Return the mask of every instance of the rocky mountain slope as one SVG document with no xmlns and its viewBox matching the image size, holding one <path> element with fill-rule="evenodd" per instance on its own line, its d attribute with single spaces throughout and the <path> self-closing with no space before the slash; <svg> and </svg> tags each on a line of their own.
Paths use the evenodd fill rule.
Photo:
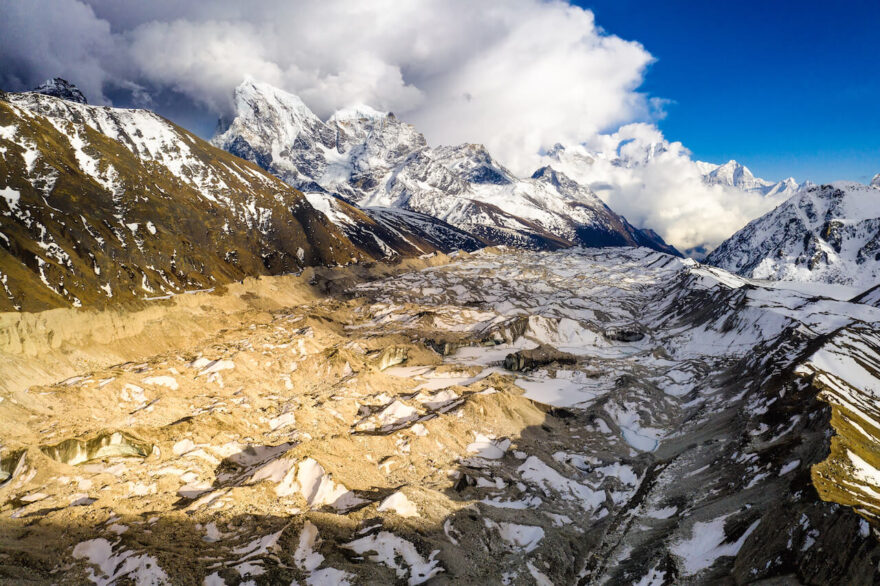
<svg viewBox="0 0 880 586">
<path fill-rule="evenodd" d="M 866 288 L 880 281 L 880 186 L 867 186 L 856 183 L 840 182 L 829 185 L 816 186 L 805 189 L 766 215 L 753 221 L 726 241 L 708 256 L 707 262 L 733 272 L 754 278 L 846 284 Z"/>
<path fill-rule="evenodd" d="M 530 178 L 520 179 L 497 162 L 481 145 L 465 144 L 452 147 L 429 148 L 423 135 L 391 114 L 361 106 L 337 112 L 324 123 L 298 97 L 254 80 L 246 80 L 235 91 L 236 116 L 212 139 L 213 144 L 257 164 L 303 192 L 330 193 L 365 208 L 401 209 L 431 215 L 489 242 L 538 249 L 558 249 L 574 245 L 597 246 L 643 246 L 675 253 L 657 234 L 635 228 L 611 210 L 586 187 L 550 168 L 539 169 Z"/>
<path fill-rule="evenodd" d="M 874 583 L 880 561 L 880 461 L 874 448 L 880 435 L 880 344 L 874 326 L 880 319 L 877 304 L 840 301 L 770 287 L 722 271 L 644 249 L 606 248 L 544 252 L 486 249 L 388 278 L 355 282 L 350 267 L 322 273 L 320 282 L 335 286 L 322 298 L 308 278 L 282 277 L 232 285 L 227 296 L 192 295 L 207 335 L 163 348 L 153 330 L 141 355 L 133 331 L 106 331 L 103 313 L 95 312 L 95 331 L 65 337 L 66 353 L 82 352 L 91 332 L 107 343 L 107 359 L 56 383 L 0 388 L 0 439 L 0 580 L 39 583 L 235 584 L 486 583 L 519 584 Z M 0 338 L 0 371 L 65 323 L 62 309 L 25 336 L 26 314 L 6 323 Z M 155 307 L 150 323 L 175 331 L 180 310 L 172 300 Z M 227 317 L 215 309 L 235 306 L 249 311 Z"/>
<path fill-rule="evenodd" d="M 88 106 L 76 88 L 59 79 L 33 93 L 0 95 L 0 309 L 32 311 L 61 306 L 96 304 L 172 294 L 187 290 L 209 288 L 251 275 L 274 274 L 300 270 L 304 266 L 427 254 L 438 250 L 475 249 L 484 243 L 441 221 L 413 213 L 394 216 L 388 223 L 341 201 L 333 202 L 334 211 L 315 209 L 308 198 L 259 168 L 218 149 L 151 112 Z"/>
</svg>

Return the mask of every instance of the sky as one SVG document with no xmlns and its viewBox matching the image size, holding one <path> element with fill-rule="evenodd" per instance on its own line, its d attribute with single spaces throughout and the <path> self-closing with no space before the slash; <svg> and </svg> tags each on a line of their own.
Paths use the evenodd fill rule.
<svg viewBox="0 0 880 586">
<path fill-rule="evenodd" d="M 767 179 L 866 180 L 880 169 L 877 44 L 871 34 L 880 29 L 878 0 L 828 3 L 764 1 L 737 2 L 600 0 L 579 5 L 560 0 L 271 0 L 247 4 L 236 0 L 0 0 L 0 89 L 28 90 L 49 77 L 62 76 L 80 87 L 93 104 L 147 107 L 209 139 L 219 116 L 234 116 L 233 90 L 247 75 L 298 95 L 322 119 L 340 108 L 361 104 L 392 112 L 424 133 L 430 145 L 482 142 L 496 158 L 523 177 L 548 161 L 542 153 L 557 143 L 598 158 L 599 164 L 572 172 L 636 226 L 652 228 L 681 250 L 712 247 L 778 203 L 757 195 L 704 184 L 697 160 L 721 163 L 733 157 Z M 622 166 L 605 163 L 622 153 L 645 164 Z"/>
<path fill-rule="evenodd" d="M 739 0 L 735 2 L 680 0 L 649 2 L 642 0 L 597 0 L 576 2 L 594 11 L 598 25 L 623 38 L 640 41 L 655 59 L 645 77 L 642 90 L 670 101 L 665 107 L 667 115 L 658 124 L 668 138 L 683 142 L 696 158 L 717 163 L 733 159 L 746 164 L 759 177 L 776 180 L 791 176 L 820 183 L 843 179 L 865 182 L 880 170 L 880 0 L 800 0 L 796 3 L 771 0 Z"/>
</svg>

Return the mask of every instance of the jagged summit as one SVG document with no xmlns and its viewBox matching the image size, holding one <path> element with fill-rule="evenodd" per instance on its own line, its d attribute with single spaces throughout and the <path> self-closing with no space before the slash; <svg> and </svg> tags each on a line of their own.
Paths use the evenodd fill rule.
<svg viewBox="0 0 880 586">
<path fill-rule="evenodd" d="M 32 90 L 32 92 L 51 96 L 82 104 L 88 104 L 87 100 L 83 93 L 73 84 L 62 78 L 57 77 L 47 80 L 37 87 Z"/>
<path fill-rule="evenodd" d="M 467 143 L 455 146 L 442 146 L 434 149 L 442 160 L 444 165 L 467 181 L 474 184 L 486 184 L 505 185 L 515 183 L 518 179 L 513 173 L 492 157 L 484 145 Z"/>
<path fill-rule="evenodd" d="M 873 177 L 873 178 L 870 184 L 872 186 L 876 187 L 880 187 L 880 172 Z"/>
<path fill-rule="evenodd" d="M 359 120 L 374 120 L 381 119 L 393 114 L 377 110 L 365 104 L 357 104 L 337 111 L 328 119 L 328 123 L 337 122 L 347 122 Z"/>
<path fill-rule="evenodd" d="M 551 250 L 575 245 L 596 246 L 630 246 L 644 244 L 665 252 L 678 253 L 653 234 L 641 234 L 601 202 L 590 189 L 570 179 L 518 178 L 494 158 L 483 145 L 467 144 L 429 148 L 425 137 L 411 125 L 368 106 L 347 107 L 322 122 L 297 96 L 248 78 L 235 90 L 236 117 L 226 130 L 212 139 L 213 144 L 255 163 L 304 192 L 330 193 L 365 208 L 393 208 L 434 216 L 489 243 Z"/>
</svg>

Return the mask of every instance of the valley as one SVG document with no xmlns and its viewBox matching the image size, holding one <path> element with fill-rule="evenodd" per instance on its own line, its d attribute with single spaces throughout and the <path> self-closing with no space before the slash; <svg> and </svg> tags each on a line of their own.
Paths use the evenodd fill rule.
<svg viewBox="0 0 880 586">
<path fill-rule="evenodd" d="M 2 314 L 2 360 L 16 376 L 0 392 L 0 418 L 14 423 L 0 434 L 0 575 L 5 581 L 125 583 L 478 583 L 488 575 L 508 584 L 776 582 L 870 583 L 880 559 L 876 536 L 880 463 L 874 450 L 880 422 L 873 406 L 880 378 L 880 344 L 874 330 L 880 314 L 874 295 L 855 302 L 767 287 L 724 271 L 643 248 L 606 248 L 535 252 L 501 247 L 407 260 L 400 266 L 374 265 L 309 269 L 300 276 L 261 277 L 216 290 L 108 310 L 59 309 L 39 314 Z"/>
</svg>

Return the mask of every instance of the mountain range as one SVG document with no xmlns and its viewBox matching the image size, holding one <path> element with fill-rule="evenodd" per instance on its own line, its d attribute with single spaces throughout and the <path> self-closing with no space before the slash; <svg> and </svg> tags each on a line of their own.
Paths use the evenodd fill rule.
<svg viewBox="0 0 880 586">
<path fill-rule="evenodd" d="M 551 250 L 573 246 L 644 246 L 669 253 L 679 254 L 653 231 L 637 229 L 603 203 L 590 189 L 548 166 L 537 170 L 529 177 L 519 178 L 501 164 L 481 145 L 469 144 L 432 148 L 413 126 L 397 119 L 394 115 L 363 106 L 340 110 L 323 122 L 296 96 L 250 78 L 236 88 L 234 96 L 236 114 L 212 140 L 213 144 L 258 165 L 315 200 L 322 199 L 327 207 L 336 208 L 338 200 L 355 204 L 366 210 L 407 210 L 439 218 L 488 242 L 526 248 Z"/>
<path fill-rule="evenodd" d="M 461 249 L 474 250 L 485 243 L 435 218 L 412 213 L 370 215 L 342 201 L 332 204 L 356 228 L 344 231 L 322 211 L 301 193 L 256 166 L 216 148 L 192 134 L 149 111 L 84 105 L 81 93 L 60 81 L 42 86 L 37 93 L 0 93 L 0 175 L 6 179 L 0 191 L 0 310 L 33 311 L 62 306 L 95 305 L 213 287 L 249 276 L 295 272 L 309 265 L 340 264 Z"/>
<path fill-rule="evenodd" d="M 323 122 L 297 96 L 248 78 L 234 90 L 235 116 L 223 122 L 210 144 L 150 111 L 89 106 L 84 95 L 71 83 L 56 77 L 28 93 L 0 93 L 0 171 L 6 179 L 0 195 L 0 309 L 32 311 L 62 306 L 99 305 L 209 288 L 251 276 L 296 272 L 307 266 L 394 259 L 498 245 L 537 250 L 554 250 L 576 246 L 643 246 L 674 255 L 680 254 L 649 228 L 636 228 L 602 201 L 589 186 L 589 168 L 610 155 L 557 145 L 543 154 L 543 165 L 528 177 L 518 177 L 479 144 L 431 147 L 419 131 L 394 115 L 362 105 L 338 111 Z M 748 277 L 832 282 L 857 286 L 874 282 L 879 274 L 877 197 L 880 173 L 868 188 L 857 184 L 813 185 L 788 179 L 774 183 L 757 178 L 744 166 L 734 161 L 720 165 L 696 162 L 705 183 L 764 196 L 779 207 L 748 225 L 716 249 L 705 261 Z M 673 148 L 663 140 L 618 148 L 609 163 L 619 167 L 637 168 Z"/>
<path fill-rule="evenodd" d="M 569 174 L 578 181 L 588 184 L 597 178 L 590 172 L 599 160 L 609 161 L 612 166 L 632 169 L 646 166 L 660 155 L 670 152 L 673 147 L 664 139 L 641 141 L 630 139 L 624 139 L 613 152 L 593 151 L 580 147 L 573 148 L 558 143 L 544 153 L 545 160 Z M 812 182 L 807 181 L 799 183 L 792 177 L 775 182 L 755 177 L 749 168 L 734 160 L 721 164 L 717 164 L 701 161 L 693 161 L 706 185 L 716 185 L 731 188 L 735 190 L 758 194 L 774 202 L 781 202 L 800 190 L 812 186 Z"/>
<path fill-rule="evenodd" d="M 762 181 L 740 164 L 693 163 L 674 143 L 623 138 L 603 152 L 559 145 L 544 153 L 536 171 L 519 177 L 478 144 L 430 147 L 422 134 L 393 115 L 359 105 L 321 120 L 297 97 L 249 79 L 235 91 L 236 114 L 222 124 L 211 144 L 149 111 L 93 106 L 71 83 L 54 78 L 30 93 L 0 93 L 0 515 L 0 583 L 57 584 L 680 584 L 876 584 L 880 559 L 880 334 L 880 181 L 818 185 Z M 589 169 L 639 170 L 671 155 L 701 191 L 781 203 L 740 230 L 707 257 L 712 266 L 681 257 L 654 232 L 633 226 L 598 197 Z M 850 285 L 846 287 L 786 285 L 784 279 Z"/>
</svg>

